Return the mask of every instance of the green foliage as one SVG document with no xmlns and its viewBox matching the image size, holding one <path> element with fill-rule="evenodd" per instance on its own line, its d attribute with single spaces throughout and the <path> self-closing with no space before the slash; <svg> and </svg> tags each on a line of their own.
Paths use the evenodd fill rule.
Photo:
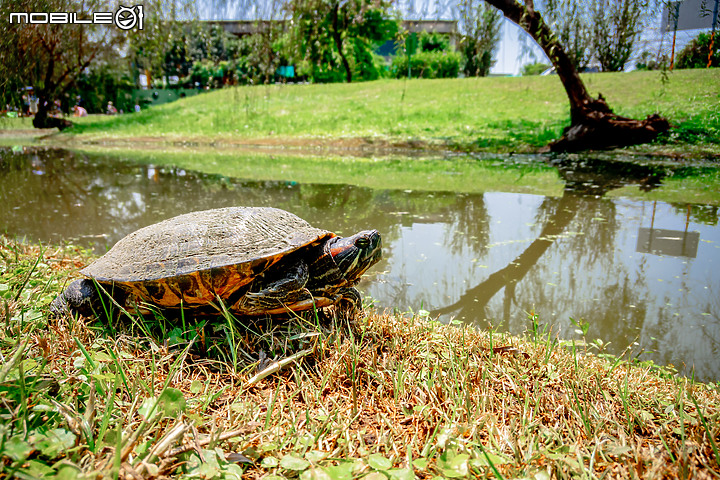
<svg viewBox="0 0 720 480">
<path fill-rule="evenodd" d="M 580 71 L 588 65 L 594 53 L 592 28 L 593 22 L 588 8 L 577 0 L 546 0 L 543 5 L 542 14 L 550 29 L 554 32 L 576 69 Z"/>
<path fill-rule="evenodd" d="M 648 6 L 645 0 L 593 0 L 592 10 L 595 54 L 602 67 L 602 71 L 622 71 L 629 59 L 635 43 L 638 39 L 642 30 L 643 13 L 647 12 Z"/>
<path fill-rule="evenodd" d="M 436 32 L 432 32 L 422 31 L 419 37 L 420 50 L 424 52 L 445 52 L 450 51 L 449 39 L 447 37 Z"/>
<path fill-rule="evenodd" d="M 177 76 L 181 77 L 187 75 L 192 65 L 192 60 L 188 54 L 188 47 L 185 35 L 180 35 L 172 37 L 164 56 L 164 62 L 162 66 L 162 74 L 169 76 Z"/>
<path fill-rule="evenodd" d="M 376 80 L 385 76 L 386 70 L 383 58 L 375 54 L 372 50 L 373 47 L 366 41 L 360 38 L 349 39 L 353 49 L 353 57 L 355 61 L 353 65 L 353 78 L 360 80 Z"/>
<path fill-rule="evenodd" d="M 196 85 L 203 87 L 219 88 L 225 85 L 237 83 L 237 79 L 238 71 L 235 62 L 223 61 L 216 63 L 206 60 L 199 62 L 195 62 L 188 76 L 182 82 L 190 88 Z"/>
<path fill-rule="evenodd" d="M 135 87 L 134 82 L 129 77 L 111 69 L 110 66 L 104 65 L 98 68 L 94 68 L 80 75 L 77 81 L 65 96 L 61 97 L 63 102 L 62 108 L 64 112 L 70 112 L 80 96 L 83 107 L 90 113 L 105 113 L 108 102 L 112 101 L 118 110 L 128 112 L 132 111 L 135 104 L 131 93 Z"/>
<path fill-rule="evenodd" d="M 453 78 L 457 77 L 460 69 L 461 59 L 461 55 L 456 52 L 448 52 L 435 51 L 431 52 L 420 52 L 410 57 L 410 76 L 414 78 Z M 408 58 L 405 54 L 394 57 L 391 69 L 392 75 L 396 78 L 403 78 L 408 76 Z"/>
<path fill-rule="evenodd" d="M 464 49 L 465 63 L 464 72 L 466 76 L 487 76 L 491 68 L 495 62 L 494 62 L 491 51 L 483 51 L 479 52 L 471 47 L 467 49 Z M 470 45 L 468 42 L 463 45 Z"/>
<path fill-rule="evenodd" d="M 237 55 L 235 59 L 236 64 L 235 68 L 238 84 L 257 84 L 270 83 L 280 80 L 276 73 L 279 67 L 290 63 L 282 54 L 287 50 L 286 39 L 283 33 L 281 25 L 273 22 L 261 22 L 256 25 L 257 31 L 250 35 L 243 37 L 239 42 Z"/>
<path fill-rule="evenodd" d="M 667 56 L 663 55 L 658 56 L 654 53 L 649 51 L 643 51 L 640 55 L 636 65 L 636 70 L 666 70 L 668 65 L 668 61 Z"/>
<path fill-rule="evenodd" d="M 702 68 L 706 68 L 710 51 L 711 35 L 707 33 L 700 33 L 696 38 L 686 45 L 676 58 L 675 67 L 681 69 Z M 720 35 L 716 35 L 711 63 L 711 67 L 720 67 Z"/>
<path fill-rule="evenodd" d="M 225 31 L 222 26 L 216 25 L 195 24 L 191 23 L 190 25 L 191 33 L 186 37 L 187 49 L 188 53 L 191 59 L 195 61 L 207 61 L 217 64 L 222 61 L 227 61 L 235 58 L 239 52 L 240 42 L 237 37 Z"/>
<path fill-rule="evenodd" d="M 372 80 L 381 76 L 381 67 L 372 54 L 376 47 L 397 35 L 399 20 L 390 16 L 390 3 L 386 1 L 374 2 L 367 0 L 355 0 L 347 2 L 314 0 L 292 0 L 288 7 L 292 17 L 291 28 L 288 37 L 286 50 L 289 57 L 293 59 L 301 75 L 307 75 L 313 82 L 320 83 L 360 80 Z"/>
<path fill-rule="evenodd" d="M 180 77 L 186 76 L 194 62 L 207 57 L 198 53 L 198 49 L 208 50 L 200 44 L 207 41 L 208 34 L 203 30 L 209 28 L 194 21 L 194 8 L 190 0 L 148 0 L 144 2 L 144 30 L 126 32 L 128 44 L 128 57 L 135 77 L 142 72 L 148 74 L 151 81 L 156 78 L 161 81 L 163 76 L 176 75 Z"/>
<path fill-rule="evenodd" d="M 525 76 L 539 75 L 550 67 L 551 65 L 544 63 L 540 62 L 537 62 L 525 65 L 524 65 L 522 69 L 522 75 Z"/>
</svg>

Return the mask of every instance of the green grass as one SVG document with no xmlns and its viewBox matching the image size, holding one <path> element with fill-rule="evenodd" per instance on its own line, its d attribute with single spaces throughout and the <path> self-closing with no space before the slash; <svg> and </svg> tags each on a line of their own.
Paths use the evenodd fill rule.
<svg viewBox="0 0 720 480">
<path fill-rule="evenodd" d="M 19 130 L 34 129 L 32 122 L 32 118 L 27 117 L 17 118 L 0 117 L 0 131 L 3 131 L 3 133 L 7 133 L 12 130 Z"/>
<path fill-rule="evenodd" d="M 192 478 L 416 478 L 623 478 L 642 477 L 703 478 L 720 473 L 719 443 L 720 391 L 718 384 L 700 384 L 674 375 L 673 369 L 631 360 L 632 351 L 616 358 L 554 337 L 533 314 L 527 335 L 519 337 L 459 325 L 445 326 L 417 314 L 378 315 L 370 312 L 349 323 L 330 314 L 323 320 L 315 316 L 284 322 L 240 321 L 227 314 L 216 319 L 196 319 L 188 312 L 174 322 L 159 315 L 140 317 L 129 315 L 107 324 L 91 318 L 48 318 L 46 306 L 72 272 L 91 259 L 86 252 L 70 247 L 39 248 L 0 238 L 0 353 L 0 477 L 39 478 L 53 475 L 122 478 L 166 476 Z"/>
<path fill-rule="evenodd" d="M 559 136 L 569 120 L 567 100 L 558 76 L 476 78 L 432 80 L 386 80 L 352 84 L 247 86 L 213 91 L 134 114 L 115 117 L 93 116 L 77 120 L 78 126 L 69 135 L 80 141 L 108 141 L 162 138 L 167 141 L 245 143 L 269 145 L 335 145 L 343 148 L 361 145 L 457 148 L 462 150 L 533 151 Z M 637 119 L 658 111 L 678 127 L 660 142 L 660 149 L 680 153 L 686 143 L 698 144 L 715 153 L 720 150 L 720 76 L 717 69 L 676 71 L 665 74 L 659 72 L 600 73 L 583 75 L 591 94 L 602 93 L 617 113 Z"/>
</svg>

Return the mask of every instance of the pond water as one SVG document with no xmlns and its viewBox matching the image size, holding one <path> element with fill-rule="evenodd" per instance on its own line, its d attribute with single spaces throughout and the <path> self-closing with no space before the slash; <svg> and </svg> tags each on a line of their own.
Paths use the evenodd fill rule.
<svg viewBox="0 0 720 480">
<path fill-rule="evenodd" d="M 543 174 L 559 185 L 554 195 L 524 194 L 522 188 L 505 184 L 476 194 L 441 191 L 374 188 L 344 184 L 341 179 L 333 183 L 296 183 L 292 181 L 248 180 L 144 163 L 127 158 L 47 149 L 0 149 L 0 231 L 29 240 L 56 243 L 67 241 L 92 247 L 101 254 L 123 236 L 139 228 L 182 213 L 226 206 L 274 206 L 293 212 L 314 225 L 343 235 L 374 227 L 383 234 L 384 258 L 366 276 L 359 288 L 381 309 L 423 310 L 446 321 L 456 319 L 476 325 L 519 333 L 529 328 L 531 312 L 565 339 L 581 338 L 572 320 L 589 322 L 587 337 L 608 343 L 607 352 L 618 354 L 631 344 L 635 355 L 660 364 L 673 364 L 682 373 L 707 381 L 720 381 L 720 234 L 718 206 L 645 200 L 622 195 L 629 185 L 646 191 L 662 185 L 669 170 L 597 161 L 542 163 Z M 516 175 L 518 185 L 523 183 L 523 175 Z"/>
</svg>

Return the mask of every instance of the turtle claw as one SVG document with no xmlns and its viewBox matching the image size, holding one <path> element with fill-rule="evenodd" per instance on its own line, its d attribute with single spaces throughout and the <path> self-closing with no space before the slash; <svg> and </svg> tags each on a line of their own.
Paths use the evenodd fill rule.
<svg viewBox="0 0 720 480">
<path fill-rule="evenodd" d="M 112 312 L 111 302 L 123 304 L 125 297 L 122 291 L 115 289 L 115 292 L 105 292 L 102 286 L 97 284 L 94 280 L 88 279 L 79 279 L 70 283 L 63 293 L 57 296 L 50 304 L 50 315 L 58 317 L 64 315 L 73 315 L 78 314 L 87 317 L 94 315 L 110 315 L 104 306 L 108 306 Z"/>
<path fill-rule="evenodd" d="M 358 290 L 352 287 L 341 289 L 340 293 L 340 298 L 338 301 L 338 306 L 340 311 L 349 316 L 353 315 L 362 310 L 362 298 Z"/>
</svg>

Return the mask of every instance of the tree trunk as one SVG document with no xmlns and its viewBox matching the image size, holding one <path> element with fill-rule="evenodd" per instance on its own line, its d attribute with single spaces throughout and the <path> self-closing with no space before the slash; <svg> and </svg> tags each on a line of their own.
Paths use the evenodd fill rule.
<svg viewBox="0 0 720 480">
<path fill-rule="evenodd" d="M 336 3 L 333 8 L 332 13 L 333 38 L 344 68 L 346 72 L 346 79 L 347 83 L 352 83 L 352 72 L 349 63 L 343 50 L 343 44 L 341 34 L 338 23 L 339 21 L 338 16 L 339 3 Z"/>
<path fill-rule="evenodd" d="M 33 124 L 34 128 L 43 129 L 56 127 L 61 131 L 74 125 L 70 121 L 60 118 L 53 117 L 48 115 L 48 112 L 50 105 L 46 95 L 41 94 L 38 98 L 38 110 L 33 119 Z"/>
<path fill-rule="evenodd" d="M 626 118 L 614 114 L 601 94 L 596 100 L 590 96 L 577 70 L 557 38 L 534 8 L 532 0 L 526 0 L 524 5 L 515 0 L 485 0 L 491 5 L 501 10 L 507 18 L 521 27 L 538 43 L 551 61 L 565 89 L 570 105 L 571 125 L 565 129 L 562 137 L 549 145 L 548 150 L 562 152 L 619 147 L 648 142 L 652 140 L 659 134 L 668 130 L 671 126 L 667 120 L 656 114 L 651 115 L 642 121 Z"/>
</svg>

